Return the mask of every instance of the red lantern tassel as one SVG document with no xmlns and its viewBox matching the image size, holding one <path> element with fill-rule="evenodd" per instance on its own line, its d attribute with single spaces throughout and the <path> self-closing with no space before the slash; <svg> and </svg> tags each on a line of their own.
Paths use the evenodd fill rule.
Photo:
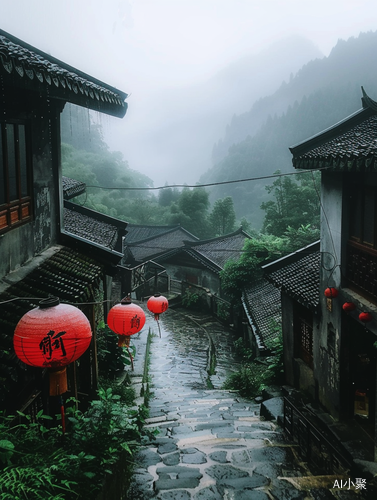
<svg viewBox="0 0 377 500">
<path fill-rule="evenodd" d="M 49 370 L 50 376 L 50 381 L 49 390 L 50 396 L 58 396 L 68 391 L 67 381 L 67 377 L 66 368 L 64 367 L 63 369 L 55 370 Z"/>
<path fill-rule="evenodd" d="M 119 335 L 118 338 L 118 346 L 121 347 L 126 347 L 128 348 L 130 344 L 130 336 L 128 335 Z"/>
</svg>

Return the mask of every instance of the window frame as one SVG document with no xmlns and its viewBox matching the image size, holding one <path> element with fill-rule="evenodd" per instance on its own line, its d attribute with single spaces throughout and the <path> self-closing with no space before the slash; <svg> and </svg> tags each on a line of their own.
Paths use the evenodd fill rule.
<svg viewBox="0 0 377 500">
<path fill-rule="evenodd" d="M 8 231 L 32 220 L 33 213 L 32 180 L 31 141 L 29 122 L 25 120 L 8 119 L 0 122 L 0 167 L 0 180 L 3 184 L 2 201 L 0 205 L 0 235 Z M 14 187 L 16 198 L 11 199 L 11 185 L 12 173 L 14 173 Z M 10 158 L 9 144 L 13 147 L 12 161 Z M 24 141 L 20 141 L 20 135 L 23 128 Z M 13 172 L 9 172 L 13 161 Z M 12 135 L 9 134 L 10 127 L 12 127 Z M 21 148 L 21 142 L 25 145 Z M 13 142 L 9 142 L 13 138 Z"/>
<path fill-rule="evenodd" d="M 362 246 L 367 249 L 377 250 L 377 187 L 373 185 L 368 185 L 364 183 L 357 183 L 352 186 L 352 190 L 350 196 L 350 207 L 356 207 L 356 210 L 350 209 L 349 218 L 349 240 Z M 372 201 L 373 207 L 371 212 L 367 212 L 366 206 L 368 199 Z M 367 233 L 368 229 L 372 229 L 373 235 L 370 242 L 367 239 Z M 372 218 L 371 225 L 366 228 L 367 224 L 366 218 L 368 215 Z M 354 197 L 353 203 L 351 201 Z"/>
</svg>

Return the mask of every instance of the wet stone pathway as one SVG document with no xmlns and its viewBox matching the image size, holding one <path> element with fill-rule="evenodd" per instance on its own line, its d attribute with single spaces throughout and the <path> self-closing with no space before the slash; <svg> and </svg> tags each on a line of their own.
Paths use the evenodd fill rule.
<svg viewBox="0 0 377 500">
<path fill-rule="evenodd" d="M 259 416 L 260 405 L 242 398 L 235 392 L 221 389 L 227 375 L 239 367 L 239 363 L 234 352 L 232 334 L 210 317 L 169 310 L 160 319 L 161 339 L 153 319 L 149 319 L 147 323 L 157 335 L 154 339 L 151 347 L 150 368 L 151 383 L 153 395 L 150 401 L 150 415 L 145 427 L 152 431 L 158 429 L 158 434 L 145 442 L 137 458 L 137 463 L 128 497 L 133 500 L 155 499 L 164 500 L 282 500 L 307 499 L 324 500 L 334 497 L 322 488 L 312 490 L 313 496 L 297 480 L 310 476 L 305 466 L 297 458 L 295 445 L 287 441 L 282 430 L 276 423 L 264 420 Z M 216 357 L 215 374 L 209 375 L 213 362 Z"/>
</svg>

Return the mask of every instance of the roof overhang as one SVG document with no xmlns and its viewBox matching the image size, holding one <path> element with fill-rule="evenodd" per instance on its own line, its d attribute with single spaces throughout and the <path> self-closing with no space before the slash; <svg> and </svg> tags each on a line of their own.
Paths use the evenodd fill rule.
<svg viewBox="0 0 377 500">
<path fill-rule="evenodd" d="M 61 100 L 117 117 L 123 117 L 127 110 L 128 105 L 125 101 L 127 94 L 71 66 L 32 46 L 0 29 L 0 71 L 4 84 L 14 88 L 22 88 L 48 95 L 49 99 Z"/>
</svg>

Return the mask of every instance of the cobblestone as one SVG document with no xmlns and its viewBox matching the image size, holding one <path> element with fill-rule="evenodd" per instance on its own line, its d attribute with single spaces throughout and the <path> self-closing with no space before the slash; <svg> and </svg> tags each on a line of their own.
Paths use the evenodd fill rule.
<svg viewBox="0 0 377 500">
<path fill-rule="evenodd" d="M 158 431 L 157 437 L 150 439 L 137 457 L 139 464 L 129 492 L 129 499 L 142 500 L 151 498 L 160 500 L 268 500 L 319 499 L 330 485 L 301 488 L 299 482 L 290 481 L 292 477 L 311 476 L 306 467 L 297 457 L 297 449 L 294 443 L 287 441 L 282 429 L 275 421 L 267 421 L 260 417 L 260 404 L 242 398 L 234 391 L 223 390 L 222 386 L 227 376 L 241 367 L 233 348 L 234 337 L 231 332 L 206 316 L 204 328 L 200 314 L 185 314 L 170 309 L 160 317 L 161 337 L 156 336 L 152 344 L 150 365 L 151 387 L 153 395 L 150 401 L 150 417 L 146 422 L 147 429 Z M 207 367 L 214 364 L 208 358 L 210 341 L 216 348 L 216 373 L 207 373 Z M 147 326 L 158 330 L 152 320 L 147 320 Z"/>
</svg>

